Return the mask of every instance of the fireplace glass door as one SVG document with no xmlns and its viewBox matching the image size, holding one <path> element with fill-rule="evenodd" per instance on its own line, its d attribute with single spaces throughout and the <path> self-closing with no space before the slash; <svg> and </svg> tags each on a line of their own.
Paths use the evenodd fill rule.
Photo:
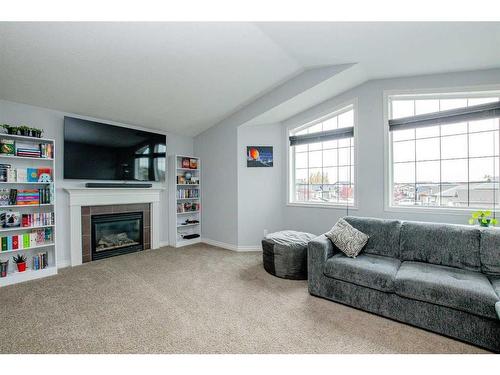
<svg viewBox="0 0 500 375">
<path fill-rule="evenodd" d="M 143 216 L 142 212 L 136 212 L 132 213 L 121 213 L 102 215 L 92 215 L 91 219 L 92 231 L 92 260 L 103 258 L 135 251 L 143 250 Z"/>
</svg>

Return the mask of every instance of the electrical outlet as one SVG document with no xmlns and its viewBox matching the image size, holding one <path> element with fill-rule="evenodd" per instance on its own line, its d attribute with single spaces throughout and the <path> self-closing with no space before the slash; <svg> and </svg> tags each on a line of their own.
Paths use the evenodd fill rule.
<svg viewBox="0 0 500 375">
<path fill-rule="evenodd" d="M 268 230 L 266 229 L 264 229 L 263 234 L 264 232 L 264 236 L 265 238 L 268 234 Z"/>
</svg>

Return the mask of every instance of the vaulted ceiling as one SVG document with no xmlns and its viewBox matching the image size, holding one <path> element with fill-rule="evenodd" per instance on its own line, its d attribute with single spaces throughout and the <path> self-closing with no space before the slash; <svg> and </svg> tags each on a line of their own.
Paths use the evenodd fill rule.
<svg viewBox="0 0 500 375">
<path fill-rule="evenodd" d="M 354 65 L 329 81 L 321 90 L 304 94 L 310 104 L 318 103 L 337 90 L 346 89 L 369 79 L 500 67 L 500 23 L 0 23 L 0 98 L 84 115 L 189 135 L 199 134 L 270 90 L 314 67 L 350 63 Z"/>
</svg>

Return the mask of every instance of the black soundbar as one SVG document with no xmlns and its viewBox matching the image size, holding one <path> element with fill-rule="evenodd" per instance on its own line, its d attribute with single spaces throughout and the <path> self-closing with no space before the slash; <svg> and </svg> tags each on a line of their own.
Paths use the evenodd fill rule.
<svg viewBox="0 0 500 375">
<path fill-rule="evenodd" d="M 153 184 L 149 183 L 87 183 L 84 185 L 88 188 L 151 188 Z"/>
</svg>

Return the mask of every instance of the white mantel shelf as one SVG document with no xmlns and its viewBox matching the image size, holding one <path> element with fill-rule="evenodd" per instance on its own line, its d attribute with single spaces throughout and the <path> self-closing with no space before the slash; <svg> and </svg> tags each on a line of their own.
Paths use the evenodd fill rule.
<svg viewBox="0 0 500 375">
<path fill-rule="evenodd" d="M 160 196 L 164 189 L 160 188 L 66 188 L 65 191 L 69 194 L 70 217 L 71 266 L 82 265 L 82 254 L 81 209 L 82 206 L 110 205 L 125 204 L 147 203 L 151 204 L 150 212 L 151 216 L 151 248 L 155 249 L 160 247 Z"/>
</svg>

